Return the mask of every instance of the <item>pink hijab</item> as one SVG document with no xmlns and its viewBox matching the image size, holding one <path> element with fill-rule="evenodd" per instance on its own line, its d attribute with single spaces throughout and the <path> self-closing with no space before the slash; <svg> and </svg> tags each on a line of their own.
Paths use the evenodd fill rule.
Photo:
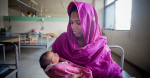
<svg viewBox="0 0 150 78">
<path fill-rule="evenodd" d="M 59 54 L 59 56 L 68 60 L 69 60 L 74 63 L 88 68 L 92 70 L 93 76 L 95 78 L 112 78 L 116 77 L 118 78 L 122 78 L 121 71 L 122 71 L 121 67 L 116 64 L 117 63 L 113 61 L 111 57 L 111 51 L 108 46 L 107 43 L 107 38 L 103 36 L 102 38 L 101 34 L 100 25 L 99 26 L 98 20 L 98 16 L 96 12 L 96 11 L 92 5 L 88 3 L 74 1 L 70 3 L 68 7 L 68 13 L 69 17 L 71 16 L 69 15 L 71 8 L 75 5 L 77 6 L 80 22 L 82 26 L 82 31 L 84 39 L 84 44 L 87 46 L 82 47 L 78 46 L 78 42 L 76 37 L 74 35 L 71 28 L 70 17 L 69 19 L 68 28 L 67 27 L 67 32 L 62 33 L 55 41 L 53 44 L 52 49 L 55 52 Z"/>
</svg>

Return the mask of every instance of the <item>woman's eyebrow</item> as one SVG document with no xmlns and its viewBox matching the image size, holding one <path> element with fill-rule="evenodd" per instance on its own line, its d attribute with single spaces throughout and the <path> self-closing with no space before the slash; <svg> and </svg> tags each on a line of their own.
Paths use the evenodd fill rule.
<svg viewBox="0 0 150 78">
<path fill-rule="evenodd" d="M 79 22 L 78 21 L 80 22 L 80 20 L 75 20 L 75 22 Z M 70 20 L 71 22 L 73 21 L 71 20 Z"/>
</svg>

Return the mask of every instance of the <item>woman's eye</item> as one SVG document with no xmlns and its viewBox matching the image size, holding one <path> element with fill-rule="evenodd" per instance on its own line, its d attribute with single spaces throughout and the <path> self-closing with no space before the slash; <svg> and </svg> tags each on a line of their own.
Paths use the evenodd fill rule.
<svg viewBox="0 0 150 78">
<path fill-rule="evenodd" d="M 70 23 L 73 24 L 73 22 Z"/>
<path fill-rule="evenodd" d="M 82 24 L 78 23 L 76 24 L 80 25 Z"/>
</svg>

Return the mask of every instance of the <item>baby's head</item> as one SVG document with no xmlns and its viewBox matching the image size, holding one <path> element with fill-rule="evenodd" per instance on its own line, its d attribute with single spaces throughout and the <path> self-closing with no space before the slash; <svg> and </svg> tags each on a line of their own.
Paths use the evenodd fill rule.
<svg viewBox="0 0 150 78">
<path fill-rule="evenodd" d="M 43 53 L 40 58 L 39 60 L 41 68 L 46 69 L 47 66 L 51 64 L 55 64 L 59 62 L 59 55 L 58 54 L 51 51 L 46 51 L 48 52 Z"/>
</svg>

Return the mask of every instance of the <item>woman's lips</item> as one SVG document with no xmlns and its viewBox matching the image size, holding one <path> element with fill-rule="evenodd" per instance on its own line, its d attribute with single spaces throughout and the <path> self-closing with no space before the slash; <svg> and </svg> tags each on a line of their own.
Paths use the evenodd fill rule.
<svg viewBox="0 0 150 78">
<path fill-rule="evenodd" d="M 74 34 L 77 34 L 77 31 L 73 31 Z"/>
</svg>

